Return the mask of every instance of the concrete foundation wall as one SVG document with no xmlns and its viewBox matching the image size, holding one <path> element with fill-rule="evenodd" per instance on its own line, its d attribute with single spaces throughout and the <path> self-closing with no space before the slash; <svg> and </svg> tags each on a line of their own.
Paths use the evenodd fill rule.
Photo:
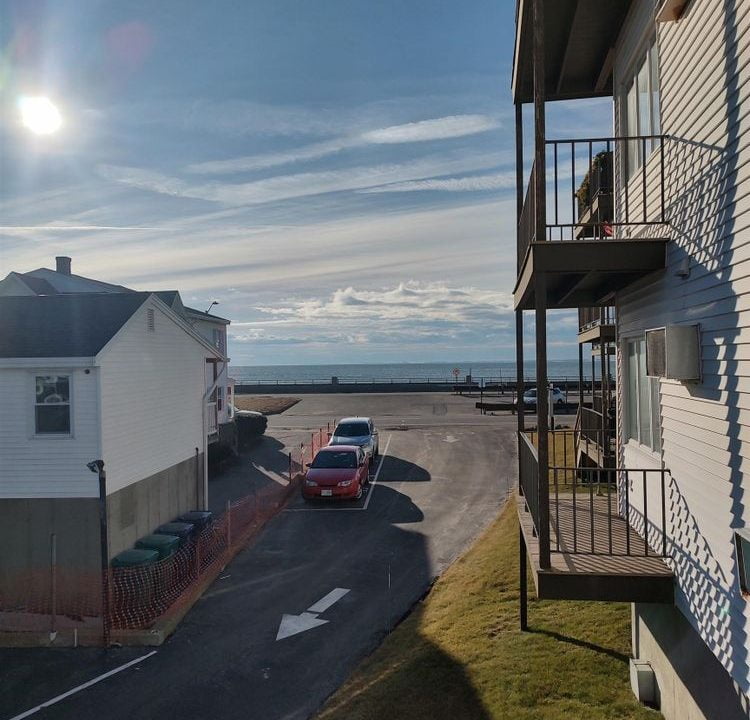
<svg viewBox="0 0 750 720">
<path fill-rule="evenodd" d="M 51 567 L 51 534 L 56 534 L 57 566 L 76 568 L 82 570 L 97 570 L 100 566 L 100 546 L 98 498 L 32 498 L 28 499 L 0 499 L 0 588 L 14 574 L 23 570 L 44 572 Z"/>
<path fill-rule="evenodd" d="M 633 604 L 632 609 L 633 656 L 650 662 L 656 676 L 661 712 L 666 720 L 746 720 L 750 715 L 747 711 L 747 699 L 738 692 L 730 676 L 680 611 L 672 605 Z"/>
<path fill-rule="evenodd" d="M 171 521 L 184 512 L 201 508 L 203 500 L 203 454 L 200 453 L 166 469 L 114 493 L 107 498 L 109 533 L 109 546 L 110 558 L 133 545 L 139 538 L 152 532 L 160 525 Z"/>
</svg>

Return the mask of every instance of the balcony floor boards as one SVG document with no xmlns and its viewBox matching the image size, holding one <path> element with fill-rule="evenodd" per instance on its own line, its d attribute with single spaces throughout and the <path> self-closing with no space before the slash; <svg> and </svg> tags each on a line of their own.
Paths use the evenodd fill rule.
<svg viewBox="0 0 750 720">
<path fill-rule="evenodd" d="M 562 599 L 673 603 L 673 573 L 662 558 L 645 554 L 645 540 L 634 529 L 630 528 L 630 555 L 626 555 L 628 530 L 624 519 L 616 515 L 616 496 L 612 494 L 612 544 L 610 553 L 607 496 L 593 498 L 594 538 L 593 553 L 590 534 L 591 520 L 591 501 L 588 492 L 576 498 L 576 530 L 574 543 L 573 496 L 560 496 L 556 504 L 553 492 L 550 498 L 550 526 L 551 568 L 540 569 L 538 539 L 534 534 L 533 523 L 522 496 L 517 497 L 517 509 L 538 596 L 542 599 Z M 556 551 L 558 536 L 555 531 L 556 522 L 559 529 L 559 543 L 560 551 Z"/>
</svg>

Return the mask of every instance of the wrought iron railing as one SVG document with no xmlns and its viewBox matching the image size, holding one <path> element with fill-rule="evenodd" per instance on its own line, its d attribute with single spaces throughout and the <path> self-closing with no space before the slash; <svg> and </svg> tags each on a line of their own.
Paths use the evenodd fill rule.
<svg viewBox="0 0 750 720">
<path fill-rule="evenodd" d="M 549 432 L 550 465 L 546 479 L 549 499 L 547 528 L 540 525 L 540 483 L 545 480 L 540 471 L 533 433 L 519 433 L 519 486 L 541 544 L 548 541 L 551 552 L 620 556 L 667 557 L 669 538 L 666 513 L 669 471 L 665 469 L 626 468 L 613 464 L 602 467 L 586 467 L 573 458 L 565 463 L 556 447 L 565 447 L 572 431 Z"/>
<path fill-rule="evenodd" d="M 534 190 L 538 168 L 533 164 L 519 222 L 517 242 L 519 270 L 523 263 L 527 250 L 532 243 L 546 241 L 604 240 L 617 236 L 626 227 L 638 230 L 668 222 L 665 200 L 665 157 L 666 135 L 642 135 L 644 136 L 549 140 L 545 142 L 545 182 L 546 212 L 545 237 L 536 237 L 537 210 Z M 584 212 L 592 202 L 592 187 L 599 195 L 606 192 L 610 179 L 615 202 L 612 217 L 600 218 L 596 214 L 586 217 Z M 631 173 L 627 164 L 635 166 L 634 156 L 641 162 Z"/>
</svg>

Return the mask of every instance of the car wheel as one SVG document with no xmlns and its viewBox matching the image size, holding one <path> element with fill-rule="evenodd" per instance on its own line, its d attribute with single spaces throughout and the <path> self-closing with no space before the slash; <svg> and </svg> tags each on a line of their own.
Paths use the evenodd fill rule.
<svg viewBox="0 0 750 720">
<path fill-rule="evenodd" d="M 364 492 L 364 484 L 360 483 L 357 494 L 356 493 L 355 499 L 359 501 L 362 497 Z"/>
</svg>

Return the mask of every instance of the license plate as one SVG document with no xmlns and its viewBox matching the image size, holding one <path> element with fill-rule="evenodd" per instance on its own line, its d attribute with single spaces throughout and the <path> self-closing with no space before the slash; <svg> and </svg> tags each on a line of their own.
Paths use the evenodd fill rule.
<svg viewBox="0 0 750 720">
<path fill-rule="evenodd" d="M 332 496 L 332 490 L 328 489 L 325 489 L 321 490 L 321 496 L 326 497 L 328 497 Z"/>
</svg>

